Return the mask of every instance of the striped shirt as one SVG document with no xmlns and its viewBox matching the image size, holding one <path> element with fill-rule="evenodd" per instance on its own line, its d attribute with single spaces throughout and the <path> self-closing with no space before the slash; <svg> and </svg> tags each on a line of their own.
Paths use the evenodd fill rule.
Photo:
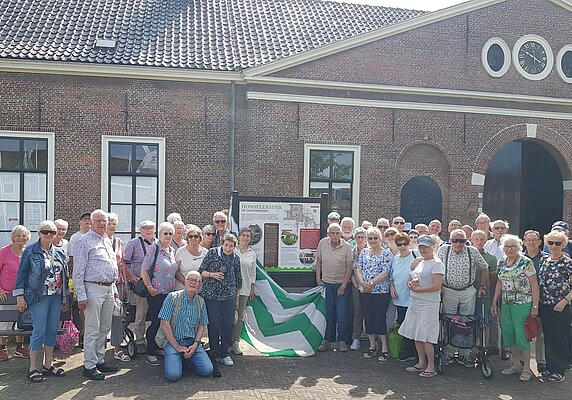
<svg viewBox="0 0 572 400">
<path fill-rule="evenodd" d="M 197 324 L 196 306 L 197 299 L 197 295 L 191 300 L 186 290 L 182 290 L 182 296 L 179 311 L 174 327 L 172 326 L 175 339 L 180 340 L 196 337 L 195 328 Z M 162 320 L 171 320 L 174 310 L 174 298 L 180 291 L 176 291 L 168 294 L 164 301 L 161 309 L 159 313 L 158 318 Z M 203 302 L 200 312 L 199 322 L 198 325 L 205 326 L 209 324 L 206 306 Z"/>
</svg>

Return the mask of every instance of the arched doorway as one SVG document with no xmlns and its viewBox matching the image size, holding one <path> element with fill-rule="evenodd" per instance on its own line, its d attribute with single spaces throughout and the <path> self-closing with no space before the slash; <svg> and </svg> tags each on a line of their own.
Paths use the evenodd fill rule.
<svg viewBox="0 0 572 400">
<path fill-rule="evenodd" d="M 543 234 L 549 231 L 553 222 L 562 219 L 563 199 L 562 174 L 559 166 L 549 151 L 538 143 L 531 140 L 517 140 L 507 144 L 499 150 L 491 160 L 486 173 L 484 190 L 483 211 L 493 219 L 505 219 L 509 222 L 511 233 L 522 235 L 527 229 L 535 229 Z"/>
<path fill-rule="evenodd" d="M 442 220 L 442 195 L 440 187 L 435 181 L 428 177 L 424 176 L 418 176 L 410 179 L 403 187 L 401 193 L 400 215 L 404 217 L 406 221 L 412 223 L 412 227 L 418 223 L 423 223 L 427 224 L 434 219 Z"/>
</svg>

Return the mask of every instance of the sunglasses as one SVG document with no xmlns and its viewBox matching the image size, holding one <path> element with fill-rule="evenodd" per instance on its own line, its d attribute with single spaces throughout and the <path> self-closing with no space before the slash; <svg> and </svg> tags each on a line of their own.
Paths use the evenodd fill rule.
<svg viewBox="0 0 572 400">
<path fill-rule="evenodd" d="M 467 239 L 451 239 L 451 243 L 466 243 L 467 241 Z"/>
<path fill-rule="evenodd" d="M 201 235 L 187 235 L 187 238 L 192 239 L 200 239 L 201 237 Z"/>
<path fill-rule="evenodd" d="M 398 225 L 403 225 L 406 223 L 402 221 L 394 221 L 393 224 Z"/>
<path fill-rule="evenodd" d="M 226 220 L 215 220 L 214 222 L 215 224 L 219 224 L 226 223 Z"/>
<path fill-rule="evenodd" d="M 169 236 L 173 236 L 175 234 L 172 232 L 162 232 L 163 235 Z"/>
<path fill-rule="evenodd" d="M 217 233 L 207 232 L 204 234 L 207 236 L 215 236 L 216 234 Z"/>
<path fill-rule="evenodd" d="M 396 235 L 397 234 L 392 232 L 385 235 L 386 239 L 388 237 L 392 237 Z"/>
<path fill-rule="evenodd" d="M 492 228 L 495 230 L 501 230 L 506 229 L 505 227 L 501 226 L 497 226 Z"/>
<path fill-rule="evenodd" d="M 381 229 L 385 229 L 389 228 L 389 226 L 379 225 L 377 225 L 377 228 Z"/>
<path fill-rule="evenodd" d="M 40 233 L 44 235 L 56 235 L 57 231 L 51 230 L 41 230 Z"/>
<path fill-rule="evenodd" d="M 416 239 L 419 237 L 417 236 L 413 235 L 408 237 L 411 239 Z"/>
<path fill-rule="evenodd" d="M 396 243 L 396 246 L 400 247 L 404 247 L 408 246 L 408 244 L 403 242 L 399 243 Z"/>
<path fill-rule="evenodd" d="M 559 246 L 563 243 L 560 241 L 547 241 L 547 244 L 553 246 L 551 245 Z"/>
<path fill-rule="evenodd" d="M 377 237 L 368 237 L 367 239 L 371 241 L 372 240 L 379 240 L 379 238 Z"/>
</svg>

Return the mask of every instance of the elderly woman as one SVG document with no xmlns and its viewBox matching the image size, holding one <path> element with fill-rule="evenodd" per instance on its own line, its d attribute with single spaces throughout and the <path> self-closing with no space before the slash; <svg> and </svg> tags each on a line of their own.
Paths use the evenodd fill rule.
<svg viewBox="0 0 572 400">
<path fill-rule="evenodd" d="M 187 237 L 187 245 L 178 249 L 175 256 L 175 259 L 177 263 L 177 270 L 176 275 L 175 290 L 180 290 L 185 289 L 186 274 L 192 270 L 198 271 L 201 264 L 208 251 L 207 249 L 201 246 L 202 240 L 202 231 L 198 226 L 191 224 L 188 225 L 186 233 Z"/>
<path fill-rule="evenodd" d="M 397 322 L 400 326 L 405 318 L 406 313 L 410 303 L 410 290 L 408 284 L 412 268 L 411 267 L 413 262 L 419 255 L 418 250 L 414 252 L 410 250 L 410 240 L 408 234 L 401 232 L 396 235 L 395 239 L 395 243 L 398 249 L 398 253 L 393 257 L 392 261 L 390 277 L 390 290 L 392 301 L 397 310 Z M 415 345 L 414 341 L 410 339 L 406 339 L 406 347 L 403 353 L 398 356 L 398 361 L 408 361 L 415 360 Z"/>
<path fill-rule="evenodd" d="M 410 303 L 403 322 L 400 327 L 398 332 L 405 337 L 415 341 L 418 358 L 418 363 L 405 369 L 410 372 L 418 372 L 421 377 L 430 378 L 437 374 L 434 361 L 434 345 L 437 344 L 439 333 L 439 317 L 440 293 L 445 270 L 443 263 L 435 255 L 434 248 L 438 240 L 428 235 L 423 235 L 418 238 L 418 248 L 422 259 L 410 273 L 410 278 L 407 284 L 410 290 Z"/>
<path fill-rule="evenodd" d="M 68 280 L 67 265 L 67 257 L 63 252 L 52 245 L 57 229 L 53 221 L 47 220 L 40 224 L 38 230 L 39 240 L 26 248 L 21 257 L 13 296 L 17 296 L 17 309 L 22 312 L 28 307 L 32 315 L 32 321 L 33 329 L 30 341 L 30 362 L 28 378 L 31 382 L 42 382 L 45 375 L 61 377 L 65 376 L 64 370 L 53 365 L 53 354 L 62 308 L 67 309 L 67 284 Z M 41 362 L 43 371 L 38 370 Z"/>
<path fill-rule="evenodd" d="M 243 353 L 239 343 L 242 330 L 242 326 L 245 319 L 245 313 L 247 301 L 254 299 L 254 293 L 256 277 L 256 254 L 249 245 L 252 237 L 252 231 L 248 228 L 242 228 L 239 232 L 239 244 L 235 252 L 240 257 L 240 266 L 242 281 L 242 287 L 239 293 L 239 299 L 237 309 L 238 318 L 233 330 L 233 334 L 231 351 L 238 355 Z"/>
<path fill-rule="evenodd" d="M 211 247 L 218 247 L 222 245 L 224 237 L 229 232 L 227 223 L 228 219 L 227 218 L 227 214 L 223 211 L 219 211 L 214 213 L 212 218 L 213 224 L 216 228 L 216 235 L 213 242 L 211 243 Z"/>
<path fill-rule="evenodd" d="M 107 214 L 108 218 L 108 223 L 106 229 L 106 235 L 115 253 L 119 272 L 117 283 L 116 281 L 115 301 L 122 303 L 125 297 L 129 292 L 128 283 L 126 276 L 126 266 L 124 258 L 124 244 L 121 238 L 114 236 L 118 226 L 118 215 L 113 212 Z M 111 334 L 111 343 L 114 348 L 114 359 L 124 362 L 132 361 L 129 355 L 125 354 L 121 348 L 121 344 L 123 340 L 123 325 L 122 316 L 113 315 L 112 319 Z"/>
<path fill-rule="evenodd" d="M 551 255 L 541 258 L 538 274 L 540 293 L 540 314 L 544 336 L 546 369 L 541 375 L 550 382 L 561 382 L 565 380 L 565 371 L 568 366 L 568 330 L 571 316 L 569 308 L 572 301 L 572 260 L 562 251 L 568 242 L 568 238 L 564 232 L 555 230 L 544 236 L 544 243 L 548 248 Z"/>
<path fill-rule="evenodd" d="M 216 229 L 213 225 L 209 224 L 205 226 L 204 226 L 202 231 L 203 233 L 203 237 L 201 245 L 208 250 L 209 249 L 210 249 L 213 242 L 217 234 L 217 230 Z"/>
<path fill-rule="evenodd" d="M 396 245 L 395 244 L 395 237 L 399 232 L 396 228 L 393 227 L 387 228 L 383 234 L 383 238 L 385 239 L 386 246 L 382 247 L 387 248 L 390 250 L 392 255 L 393 255 L 397 254 L 398 250 Z"/>
<path fill-rule="evenodd" d="M 530 381 L 533 374 L 530 368 L 530 346 L 524 331 L 525 322 L 529 315 L 534 318 L 538 315 L 539 293 L 538 281 L 532 260 L 522 255 L 522 241 L 518 236 L 506 234 L 502 237 L 500 245 L 505 256 L 498 261 L 497 275 L 498 279 L 494 296 L 491 306 L 491 311 L 495 317 L 498 313 L 497 306 L 498 299 L 502 297 L 502 310 L 501 314 L 502 326 L 502 337 L 504 344 L 511 347 L 512 361 L 512 366 L 500 372 L 504 375 L 510 375 L 519 374 L 519 381 Z M 521 367 L 520 353 L 525 366 Z"/>
<path fill-rule="evenodd" d="M 387 335 L 386 314 L 390 300 L 390 293 L 389 276 L 391 267 L 392 255 L 389 249 L 384 250 L 381 245 L 382 237 L 381 231 L 375 227 L 367 230 L 367 238 L 370 248 L 364 248 L 360 253 L 356 270 L 359 283 L 363 288 L 360 298 L 361 308 L 366 330 L 370 344 L 368 352 L 363 355 L 367 359 L 379 354 L 378 361 L 385 361 L 389 359 L 387 343 Z M 382 342 L 378 346 L 378 340 Z"/>
<path fill-rule="evenodd" d="M 27 242 L 30 238 L 30 232 L 24 225 L 16 225 L 11 232 L 11 239 L 12 243 L 5 246 L 0 249 L 0 303 L 7 301 L 7 294 L 12 293 L 16 282 L 16 278 L 21 257 Z M 14 352 L 14 357 L 24 358 L 27 359 L 30 355 L 29 349 L 23 346 L 24 336 L 16 336 L 16 348 Z M 0 337 L 0 361 L 4 361 L 10 359 L 7 347 L 7 343 L 8 337 Z M 8 330 L 12 329 L 12 322 L 0 322 L 0 330 Z"/>
<path fill-rule="evenodd" d="M 199 268 L 199 272 L 203 279 L 202 295 L 206 303 L 209 320 L 208 332 L 210 348 L 215 357 L 219 358 L 225 366 L 233 366 L 233 361 L 229 354 L 232 337 L 235 307 L 238 293 L 242 287 L 242 277 L 240 269 L 240 257 L 234 253 L 237 243 L 236 237 L 228 232 L 223 238 L 221 246 L 210 249 Z"/>
<path fill-rule="evenodd" d="M 175 220 L 173 224 L 173 225 L 175 229 L 173 237 L 171 242 L 170 245 L 175 252 L 176 253 L 178 249 L 183 247 L 186 246 L 187 242 L 183 239 L 183 236 L 185 232 L 185 225 L 182 221 L 178 220 Z"/>
<path fill-rule="evenodd" d="M 173 225 L 166 221 L 160 224 L 158 230 L 159 242 L 149 246 L 141 268 L 141 276 L 149 292 L 150 296 L 147 297 L 148 307 L 147 317 L 151 322 L 146 332 L 147 344 L 147 354 L 145 362 L 152 366 L 160 366 L 161 364 L 156 356 L 158 348 L 155 338 L 160 325 L 160 320 L 158 316 L 164 300 L 170 292 L 174 291 L 175 283 L 175 277 L 177 270 L 177 264 L 175 260 L 175 254 L 173 250 L 170 246 L 171 240 L 175 230 Z"/>
<path fill-rule="evenodd" d="M 68 240 L 64 239 L 65 235 L 67 234 L 68 226 L 69 226 L 68 222 L 62 219 L 58 219 L 53 222 L 57 228 L 57 233 L 52 244 L 58 248 L 62 249 L 69 257 L 68 250 Z"/>
</svg>

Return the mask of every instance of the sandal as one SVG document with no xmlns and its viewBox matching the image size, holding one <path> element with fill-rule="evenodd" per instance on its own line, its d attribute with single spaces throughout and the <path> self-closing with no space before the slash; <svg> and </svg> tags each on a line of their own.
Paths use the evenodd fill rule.
<svg viewBox="0 0 572 400">
<path fill-rule="evenodd" d="M 114 359 L 116 359 L 122 362 L 127 362 L 131 361 L 131 357 L 128 355 L 124 354 L 124 352 L 122 351 L 117 351 L 119 352 L 114 352 Z"/>
<path fill-rule="evenodd" d="M 411 372 L 422 372 L 426 369 L 425 368 L 419 367 L 415 365 L 406 368 L 406 371 Z"/>
<path fill-rule="evenodd" d="M 388 352 L 381 352 L 379 358 L 378 356 L 378 361 L 380 362 L 384 362 L 388 360 L 389 360 L 390 356 Z"/>
<path fill-rule="evenodd" d="M 437 375 L 437 372 L 424 371 L 420 373 L 419 376 L 425 378 L 429 378 L 433 377 Z"/>
<path fill-rule="evenodd" d="M 28 381 L 36 383 L 41 382 L 45 379 L 44 378 L 42 374 L 39 370 L 35 369 L 36 370 L 29 371 L 27 377 Z"/>
<path fill-rule="evenodd" d="M 554 374 L 549 375 L 547 379 L 548 382 L 563 382 L 565 379 L 565 375 L 556 373 L 552 373 Z"/>
<path fill-rule="evenodd" d="M 53 364 L 50 368 L 45 368 L 47 367 L 43 366 L 43 371 L 41 372 L 45 375 L 60 377 L 64 377 L 66 375 L 64 370 L 60 368 L 55 367 Z"/>
<path fill-rule="evenodd" d="M 364 353 L 364 358 L 372 358 L 376 356 L 378 351 L 378 349 L 377 348 L 371 349 L 372 348 L 368 349 L 367 353 Z"/>
</svg>

